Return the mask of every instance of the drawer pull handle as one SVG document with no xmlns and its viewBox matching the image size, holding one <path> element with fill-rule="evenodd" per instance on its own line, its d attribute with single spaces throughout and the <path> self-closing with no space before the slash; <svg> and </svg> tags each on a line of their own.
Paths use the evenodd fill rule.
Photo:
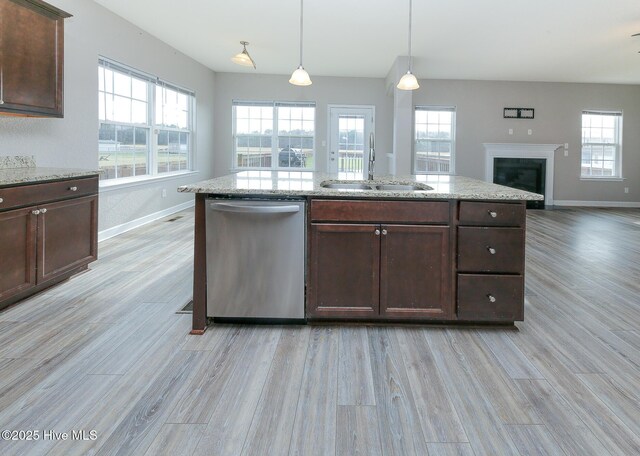
<svg viewBox="0 0 640 456">
<path fill-rule="evenodd" d="M 377 229 L 375 231 L 375 235 L 378 236 L 379 236 L 381 232 L 379 231 L 381 230 Z"/>
<path fill-rule="evenodd" d="M 495 303 L 496 302 L 496 298 L 492 295 L 491 294 L 487 294 L 487 296 L 488 300 L 492 303 Z"/>
<path fill-rule="evenodd" d="M 495 255 L 496 254 L 496 250 L 493 248 L 489 246 L 487 246 L 487 250 L 491 255 Z"/>
<path fill-rule="evenodd" d="M 497 216 L 497 212 L 489 210 L 488 213 L 492 218 L 496 218 Z"/>
<path fill-rule="evenodd" d="M 32 210 L 32 214 L 34 215 L 38 215 L 40 214 L 40 210 Z"/>
<path fill-rule="evenodd" d="M 3 198 L 0 197 L 0 203 L 3 203 L 4 199 L 3 201 Z"/>
<path fill-rule="evenodd" d="M 77 186 L 73 186 L 69 188 L 69 190 L 74 192 L 78 190 L 78 187 Z"/>
<path fill-rule="evenodd" d="M 382 232 L 383 235 L 387 235 L 387 230 L 385 229 L 383 229 Z"/>
<path fill-rule="evenodd" d="M 47 211 L 47 209 L 45 208 L 41 209 L 40 212 L 41 214 L 45 214 Z"/>
</svg>

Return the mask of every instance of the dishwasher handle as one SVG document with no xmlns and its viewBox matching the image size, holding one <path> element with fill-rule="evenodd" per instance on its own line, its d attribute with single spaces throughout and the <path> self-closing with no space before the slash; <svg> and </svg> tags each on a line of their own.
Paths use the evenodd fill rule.
<svg viewBox="0 0 640 456">
<path fill-rule="evenodd" d="M 256 205 L 252 206 L 248 205 L 238 205 L 231 203 L 213 203 L 209 205 L 212 210 L 224 212 L 243 213 L 264 214 L 287 213 L 296 213 L 300 211 L 300 205 L 277 205 L 273 206 L 265 205 Z"/>
</svg>

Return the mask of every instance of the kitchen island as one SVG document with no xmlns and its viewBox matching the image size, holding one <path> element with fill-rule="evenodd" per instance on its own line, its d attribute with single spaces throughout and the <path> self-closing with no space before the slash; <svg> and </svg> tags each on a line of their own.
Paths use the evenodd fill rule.
<svg viewBox="0 0 640 456">
<path fill-rule="evenodd" d="M 196 193 L 194 258 L 193 321 L 192 333 L 201 334 L 208 327 L 207 294 L 216 292 L 207 288 L 206 200 L 213 197 L 235 199 L 257 198 L 276 199 L 302 198 L 306 200 L 306 302 L 302 303 L 307 321 L 378 321 L 512 324 L 523 319 L 524 288 L 525 204 L 526 200 L 541 200 L 544 196 L 460 176 L 436 175 L 402 176 L 378 176 L 374 181 L 348 180 L 345 176 L 311 172 L 265 171 L 245 171 L 181 187 L 177 191 Z"/>
</svg>

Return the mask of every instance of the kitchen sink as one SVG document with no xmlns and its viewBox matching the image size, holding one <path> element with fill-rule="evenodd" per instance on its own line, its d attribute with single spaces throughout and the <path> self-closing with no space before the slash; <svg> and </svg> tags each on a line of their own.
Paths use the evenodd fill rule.
<svg viewBox="0 0 640 456">
<path fill-rule="evenodd" d="M 398 191 L 400 192 L 405 191 L 409 192 L 414 191 L 422 191 L 433 190 L 433 188 L 427 185 L 407 182 L 405 183 L 376 183 L 375 181 L 367 182 L 363 181 L 345 182 L 335 182 L 327 181 L 320 184 L 323 188 L 342 190 L 356 190 L 379 191 Z"/>
<path fill-rule="evenodd" d="M 359 182 L 346 183 L 342 183 L 328 182 L 327 183 L 323 182 L 320 187 L 332 189 L 356 190 L 371 190 L 373 189 L 371 185 Z"/>
<path fill-rule="evenodd" d="M 375 190 L 386 191 L 417 191 L 432 190 L 433 188 L 426 185 L 402 184 L 379 184 L 375 186 Z"/>
</svg>

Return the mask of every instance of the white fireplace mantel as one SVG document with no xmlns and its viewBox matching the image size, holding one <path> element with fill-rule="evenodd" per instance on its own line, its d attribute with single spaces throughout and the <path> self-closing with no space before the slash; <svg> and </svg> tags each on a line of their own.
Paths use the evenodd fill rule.
<svg viewBox="0 0 640 456">
<path fill-rule="evenodd" d="M 554 162 L 555 152 L 557 149 L 563 147 L 561 144 L 541 144 L 519 143 L 484 143 L 485 153 L 485 180 L 488 182 L 493 182 L 494 158 L 539 158 L 546 159 L 545 188 L 545 205 L 553 205 Z"/>
</svg>

